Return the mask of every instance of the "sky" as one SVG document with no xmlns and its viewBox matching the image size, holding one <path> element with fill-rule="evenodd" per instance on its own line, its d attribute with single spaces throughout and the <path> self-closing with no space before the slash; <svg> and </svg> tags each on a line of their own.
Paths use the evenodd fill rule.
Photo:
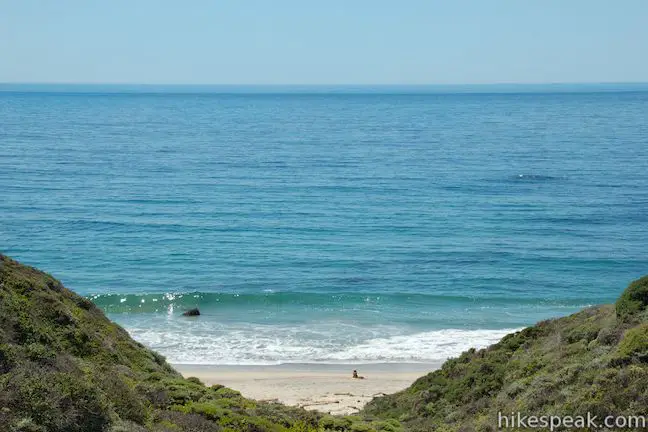
<svg viewBox="0 0 648 432">
<path fill-rule="evenodd" d="M 175 0 L 0 0 L 0 83 L 119 83 L 142 84 L 361 84 L 454 84 L 648 82 L 648 0 L 442 0 L 325 0 Z"/>
</svg>

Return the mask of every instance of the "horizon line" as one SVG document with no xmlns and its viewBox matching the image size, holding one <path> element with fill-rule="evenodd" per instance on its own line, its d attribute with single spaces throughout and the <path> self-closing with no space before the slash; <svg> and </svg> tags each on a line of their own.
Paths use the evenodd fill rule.
<svg viewBox="0 0 648 432">
<path fill-rule="evenodd" d="M 236 86 L 274 87 L 276 86 L 283 87 L 299 86 L 306 87 L 380 87 L 384 86 L 397 87 L 435 87 L 458 86 L 534 86 L 589 85 L 648 85 L 648 81 L 569 81 L 547 82 L 510 82 L 504 81 L 500 82 L 478 83 L 167 83 L 111 82 L 86 82 L 80 81 L 76 82 L 58 81 L 26 81 L 22 82 L 14 81 L 0 81 L 0 85 L 64 85 L 79 86 L 83 85 L 128 86 Z"/>
<path fill-rule="evenodd" d="M 6 83 L 0 82 L 0 93 L 9 94 L 110 94 L 114 95 L 125 94 L 191 94 L 196 95 L 223 94 L 242 95 L 261 94 L 324 95 L 401 94 L 405 95 L 428 94 L 489 94 L 580 93 L 648 92 L 648 82 L 573 82 L 539 83 L 490 83 L 468 84 L 158 84 L 110 83 L 84 83 L 44 82 Z"/>
</svg>

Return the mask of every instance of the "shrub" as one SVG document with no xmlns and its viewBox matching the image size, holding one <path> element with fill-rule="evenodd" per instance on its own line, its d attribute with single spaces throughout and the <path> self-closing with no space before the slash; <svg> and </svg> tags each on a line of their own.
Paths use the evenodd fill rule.
<svg viewBox="0 0 648 432">
<path fill-rule="evenodd" d="M 15 365 L 17 361 L 17 349 L 14 345 L 4 344 L 0 344 L 0 375 L 9 372 Z"/>
<path fill-rule="evenodd" d="M 325 430 L 330 431 L 345 431 L 352 426 L 352 422 L 349 418 L 342 418 L 330 416 L 326 416 L 320 420 L 320 424 Z"/>
<path fill-rule="evenodd" d="M 161 425 L 166 427 L 165 430 L 195 432 L 217 432 L 221 431 L 221 427 L 214 423 L 199 415 L 190 413 L 185 413 L 173 411 L 158 412 L 156 420 Z"/>
<path fill-rule="evenodd" d="M 616 302 L 616 311 L 617 317 L 623 320 L 626 320 L 634 316 L 648 307 L 648 275 L 632 282 L 625 290 Z"/>
<path fill-rule="evenodd" d="M 109 407 L 98 388 L 86 381 L 83 376 L 75 376 L 74 374 L 57 372 L 40 367 L 30 362 L 26 362 L 12 372 L 11 378 L 0 381 L 0 393 L 3 397 L 3 404 L 14 412 L 29 414 L 34 424 L 42 426 L 49 432 L 81 432 L 93 430 L 101 430 L 111 422 L 111 413 Z"/>
<path fill-rule="evenodd" d="M 188 381 L 197 384 L 201 385 L 205 385 L 200 381 L 200 379 L 196 377 L 191 376 L 193 377 L 189 377 L 185 379 Z"/>
<path fill-rule="evenodd" d="M 398 432 L 402 431 L 402 428 L 398 421 L 393 419 L 388 419 L 390 420 L 372 422 L 372 425 L 377 431 L 382 432 L 382 431 L 387 432 Z"/>
<path fill-rule="evenodd" d="M 613 345 L 617 343 L 620 337 L 620 333 L 618 329 L 612 328 L 606 328 L 601 329 L 598 334 L 596 339 L 599 344 L 608 345 Z"/>
<path fill-rule="evenodd" d="M 585 322 L 585 323 L 572 329 L 566 333 L 565 338 L 567 342 L 572 343 L 582 340 L 589 342 L 595 339 L 598 335 L 601 328 L 589 322 Z"/>
<path fill-rule="evenodd" d="M 226 398 L 234 398 L 241 397 L 241 393 L 235 390 L 230 389 L 226 387 L 221 387 L 214 392 L 221 397 Z"/>
<path fill-rule="evenodd" d="M 221 420 L 231 416 L 231 411 L 213 402 L 190 402 L 186 404 L 173 407 L 174 410 L 187 414 L 198 414 L 212 420 Z"/>
<path fill-rule="evenodd" d="M 318 429 L 304 422 L 298 422 L 288 428 L 287 432 L 318 432 Z"/>
<path fill-rule="evenodd" d="M 323 416 L 315 411 L 307 411 L 299 408 L 287 407 L 279 403 L 255 403 L 250 412 L 252 415 L 262 417 L 268 419 L 272 422 L 283 426 L 289 428 L 296 424 L 303 424 L 309 427 L 316 429 L 319 424 L 319 420 Z M 245 403 L 250 403 L 246 401 Z"/>
<path fill-rule="evenodd" d="M 108 432 L 148 432 L 145 428 L 133 422 L 129 421 L 118 421 L 113 424 L 108 430 Z"/>
<path fill-rule="evenodd" d="M 618 356 L 623 359 L 627 359 L 633 357 L 648 358 L 648 323 L 643 323 L 643 324 L 628 330 L 625 334 L 618 347 L 617 352 Z"/>
<path fill-rule="evenodd" d="M 351 427 L 350 430 L 352 432 L 375 432 L 375 429 L 368 425 L 364 423 L 358 422 L 354 422 Z"/>
<path fill-rule="evenodd" d="M 25 418 L 19 420 L 15 422 L 11 429 L 12 432 L 46 432 L 46 428 L 37 424 L 30 418 Z"/>
<path fill-rule="evenodd" d="M 103 379 L 96 384 L 109 396 L 115 411 L 122 420 L 128 420 L 142 425 L 146 421 L 148 413 L 143 403 L 143 397 L 138 394 L 132 389 L 128 385 L 114 370 L 110 370 L 101 374 Z"/>
<path fill-rule="evenodd" d="M 51 351 L 46 347 L 41 344 L 36 343 L 32 343 L 25 347 L 26 354 L 29 359 L 38 362 L 46 362 L 53 361 L 55 357 L 55 353 Z"/>
</svg>

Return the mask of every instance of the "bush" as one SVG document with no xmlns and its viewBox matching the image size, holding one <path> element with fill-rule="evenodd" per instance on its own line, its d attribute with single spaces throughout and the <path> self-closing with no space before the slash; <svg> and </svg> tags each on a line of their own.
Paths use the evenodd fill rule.
<svg viewBox="0 0 648 432">
<path fill-rule="evenodd" d="M 241 393 L 235 390 L 230 389 L 226 387 L 221 387 L 214 392 L 219 396 L 223 398 L 236 398 L 241 397 Z"/>
<path fill-rule="evenodd" d="M 8 372 L 14 367 L 17 362 L 17 349 L 15 346 L 6 344 L 0 344 L 0 375 Z"/>
<path fill-rule="evenodd" d="M 232 413 L 229 409 L 220 406 L 212 401 L 213 402 L 190 402 L 186 404 L 178 406 L 174 406 L 173 409 L 186 414 L 198 414 L 208 419 L 218 421 L 230 417 Z"/>
<path fill-rule="evenodd" d="M 343 418 L 335 417 L 329 415 L 321 419 L 320 424 L 324 430 L 331 431 L 345 431 L 350 428 L 352 424 L 351 420 L 347 418 Z"/>
<path fill-rule="evenodd" d="M 217 432 L 221 431 L 221 427 L 201 416 L 196 414 L 171 411 L 158 412 L 156 420 L 161 426 L 166 426 L 166 430 L 194 432 Z"/>
<path fill-rule="evenodd" d="M 377 431 L 382 432 L 382 431 L 387 432 L 398 432 L 402 431 L 402 428 L 398 421 L 394 419 L 388 419 L 390 420 L 372 422 L 372 425 Z"/>
<path fill-rule="evenodd" d="M 0 380 L 0 394 L 2 394 L 3 404 L 13 412 L 29 414 L 32 423 L 43 427 L 50 432 L 81 432 L 93 430 L 101 430 L 107 426 L 111 420 L 110 408 L 98 388 L 86 381 L 84 377 L 69 373 L 57 372 L 37 366 L 33 363 L 27 362 L 12 371 L 11 379 Z M 26 423 L 22 430 L 33 430 L 27 428 Z"/>
<path fill-rule="evenodd" d="M 115 411 L 122 420 L 128 420 L 142 425 L 146 421 L 148 413 L 143 403 L 144 399 L 141 395 L 137 394 L 114 370 L 110 370 L 101 374 L 102 378 L 101 381 L 96 383 L 109 397 Z"/>
<path fill-rule="evenodd" d="M 375 432 L 375 429 L 374 429 L 370 426 L 364 423 L 358 422 L 352 424 L 350 431 L 353 432 Z"/>
<path fill-rule="evenodd" d="M 200 379 L 196 377 L 187 377 L 186 380 L 195 384 L 201 385 L 205 385 L 200 381 Z"/>
<path fill-rule="evenodd" d="M 118 421 L 111 426 L 108 432 L 148 432 L 145 428 L 133 422 L 129 421 Z"/>
<path fill-rule="evenodd" d="M 632 357 L 648 358 L 648 323 L 644 323 L 627 331 L 619 344 L 617 352 L 619 357 L 623 359 L 628 359 Z"/>
<path fill-rule="evenodd" d="M 12 432 L 46 432 L 46 428 L 37 424 L 30 418 L 26 418 L 19 420 L 15 423 L 11 429 Z"/>
<path fill-rule="evenodd" d="M 46 347 L 41 344 L 36 343 L 32 343 L 25 347 L 26 354 L 29 359 L 36 362 L 41 362 L 45 363 L 51 361 L 53 361 L 55 357 L 55 353 L 51 351 Z"/>
<path fill-rule="evenodd" d="M 615 328 L 602 328 L 599 332 L 596 339 L 599 344 L 608 345 L 613 345 L 617 343 L 619 339 L 620 335 L 620 331 Z"/>
<path fill-rule="evenodd" d="M 622 320 L 627 320 L 645 309 L 648 305 L 648 275 L 632 282 L 625 290 L 616 302 L 616 316 Z"/>
</svg>

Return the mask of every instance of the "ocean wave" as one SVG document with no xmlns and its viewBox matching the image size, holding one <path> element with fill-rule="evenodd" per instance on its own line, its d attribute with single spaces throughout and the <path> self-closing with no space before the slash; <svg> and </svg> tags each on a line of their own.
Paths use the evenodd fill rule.
<svg viewBox="0 0 648 432">
<path fill-rule="evenodd" d="M 400 363 L 404 362 L 435 363 L 454 357 L 471 348 L 482 348 L 497 342 L 505 335 L 518 329 L 480 330 L 447 329 L 407 334 L 399 334 L 365 338 L 358 330 L 342 324 L 321 329 L 264 327 L 236 328 L 223 328 L 202 332 L 184 328 L 170 329 L 126 327 L 136 339 L 166 356 L 170 363 L 180 364 L 249 365 L 270 365 L 286 363 Z"/>
<path fill-rule="evenodd" d="M 516 331 L 516 329 L 492 330 L 472 330 L 446 329 L 415 334 L 373 339 L 361 344 L 327 355 L 325 359 L 343 362 L 351 361 L 390 362 L 411 361 L 418 362 L 439 361 L 454 357 L 471 348 L 482 348 L 497 342 L 507 334 Z"/>
<path fill-rule="evenodd" d="M 483 308 L 498 306 L 545 306 L 555 308 L 582 308 L 590 305 L 597 299 L 587 298 L 557 299 L 538 297 L 501 296 L 400 293 L 387 293 L 383 294 L 371 293 L 327 292 L 313 293 L 286 291 L 277 291 L 270 289 L 264 289 L 259 292 L 234 293 L 226 292 L 178 292 L 135 294 L 103 294 L 93 295 L 89 298 L 108 313 L 149 313 L 175 311 L 196 307 L 207 310 L 272 306 L 309 306 L 334 308 L 353 305 L 373 305 L 434 307 L 456 305 L 476 306 Z"/>
</svg>

